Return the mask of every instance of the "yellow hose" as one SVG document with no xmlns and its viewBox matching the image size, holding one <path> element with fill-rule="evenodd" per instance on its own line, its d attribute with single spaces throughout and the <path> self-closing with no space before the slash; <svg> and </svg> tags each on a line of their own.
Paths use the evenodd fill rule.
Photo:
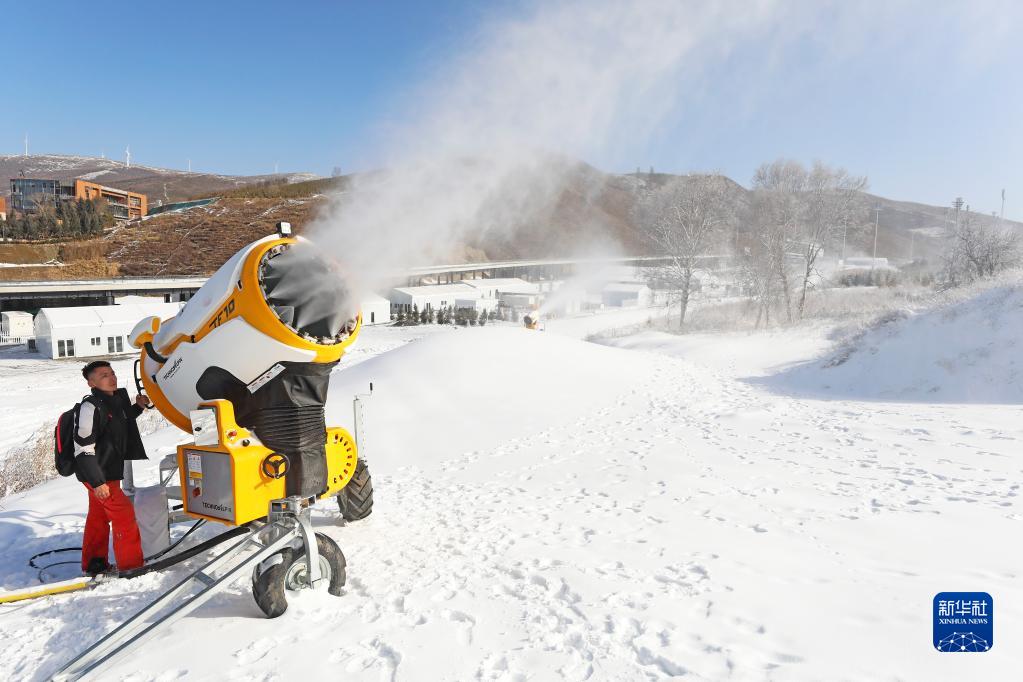
<svg viewBox="0 0 1023 682">
<path fill-rule="evenodd" d="M 84 577 L 36 587 L 0 593 L 0 604 L 5 604 L 90 588 L 98 583 L 94 578 Z"/>
</svg>

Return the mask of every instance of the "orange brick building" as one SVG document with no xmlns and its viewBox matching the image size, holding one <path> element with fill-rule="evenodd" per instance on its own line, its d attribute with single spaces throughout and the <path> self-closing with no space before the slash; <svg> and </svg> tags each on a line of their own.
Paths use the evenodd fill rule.
<svg viewBox="0 0 1023 682">
<path fill-rule="evenodd" d="M 6 220 L 6 201 L 4 197 L 0 196 L 0 220 Z"/>
<path fill-rule="evenodd" d="M 72 184 L 67 184 L 58 179 L 11 178 L 11 208 L 19 212 L 33 213 L 41 200 L 55 205 L 60 201 L 104 199 L 113 217 L 123 220 L 144 217 L 147 213 L 148 206 L 146 195 L 110 187 L 79 179 L 74 180 Z"/>
<path fill-rule="evenodd" d="M 147 199 L 146 195 L 113 188 L 82 180 L 77 178 L 74 182 L 74 198 L 84 200 L 89 200 L 102 198 L 106 201 L 115 217 L 125 219 L 139 218 L 147 215 Z"/>
</svg>

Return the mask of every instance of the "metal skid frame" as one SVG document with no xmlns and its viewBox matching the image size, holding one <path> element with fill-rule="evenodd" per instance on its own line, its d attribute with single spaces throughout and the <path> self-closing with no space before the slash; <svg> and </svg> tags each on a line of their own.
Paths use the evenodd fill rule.
<svg viewBox="0 0 1023 682">
<path fill-rule="evenodd" d="M 52 679 L 57 680 L 80 680 L 105 668 L 130 646 L 141 644 L 154 636 L 161 627 L 171 624 L 203 604 L 220 591 L 276 553 L 300 539 L 304 544 L 311 587 L 322 581 L 316 538 L 311 523 L 310 498 L 291 497 L 271 502 L 268 523 L 258 527 L 254 525 L 246 536 L 173 587 L 64 666 Z M 254 552 L 240 558 L 240 554 L 253 547 L 259 548 Z M 198 586 L 199 590 L 186 598 L 186 592 Z"/>
</svg>

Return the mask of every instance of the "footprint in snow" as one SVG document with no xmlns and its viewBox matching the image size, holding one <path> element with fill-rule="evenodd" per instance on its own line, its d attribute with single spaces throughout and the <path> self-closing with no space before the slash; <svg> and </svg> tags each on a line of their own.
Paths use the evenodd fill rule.
<svg viewBox="0 0 1023 682">
<path fill-rule="evenodd" d="M 274 650 L 279 641 L 273 638 L 261 638 L 252 642 L 247 646 L 235 652 L 234 656 L 240 665 L 249 665 L 263 659 L 270 651 Z"/>
</svg>

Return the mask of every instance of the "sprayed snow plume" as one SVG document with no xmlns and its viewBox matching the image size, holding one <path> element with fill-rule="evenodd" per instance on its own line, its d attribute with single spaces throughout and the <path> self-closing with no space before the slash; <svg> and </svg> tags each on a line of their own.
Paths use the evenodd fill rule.
<svg viewBox="0 0 1023 682">
<path fill-rule="evenodd" d="M 567 159 L 604 157 L 634 146 L 649 135 L 683 96 L 682 89 L 742 41 L 786 27 L 784 13 L 771 12 L 768 2 L 736 11 L 720 5 L 669 1 L 639 3 L 594 2 L 540 3 L 524 16 L 495 20 L 466 45 L 463 53 L 440 67 L 404 108 L 415 117 L 388 128 L 388 142 L 380 147 L 386 170 L 361 177 L 316 220 L 307 234 L 346 262 L 359 264 L 362 287 L 373 287 L 405 267 L 459 258 L 459 245 L 479 237 L 507 237 L 526 220 L 543 221 L 559 197 L 567 171 L 577 165 Z"/>
</svg>

